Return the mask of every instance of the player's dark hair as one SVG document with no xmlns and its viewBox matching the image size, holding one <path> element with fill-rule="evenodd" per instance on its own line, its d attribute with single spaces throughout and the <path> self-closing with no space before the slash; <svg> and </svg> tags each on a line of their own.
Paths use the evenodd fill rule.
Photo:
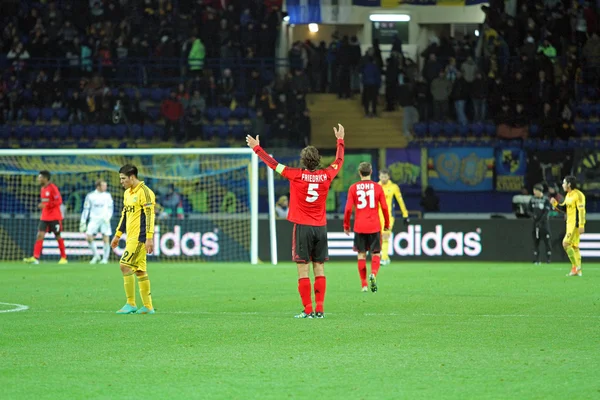
<svg viewBox="0 0 600 400">
<path fill-rule="evenodd" d="M 359 175 L 362 177 L 366 177 L 371 175 L 372 173 L 372 167 L 370 163 L 366 162 L 361 162 L 358 167 Z"/>
<path fill-rule="evenodd" d="M 533 189 L 536 190 L 541 191 L 539 192 L 544 192 L 544 188 L 543 184 L 539 183 L 535 185 L 534 185 Z"/>
<path fill-rule="evenodd" d="M 575 176 L 571 175 L 569 175 L 564 178 L 566 182 L 570 185 L 571 189 L 577 189 L 577 179 Z"/>
<path fill-rule="evenodd" d="M 301 164 L 307 169 L 311 171 L 318 169 L 320 165 L 321 157 L 317 148 L 313 146 L 307 146 L 302 150 L 300 155 L 301 159 Z"/>
<path fill-rule="evenodd" d="M 39 172 L 39 176 L 40 175 L 48 180 L 52 179 L 51 178 L 51 174 L 50 172 L 46 170 L 43 170 Z"/>
<path fill-rule="evenodd" d="M 135 176 L 137 179 L 138 175 L 138 170 L 136 166 L 130 164 L 126 164 L 120 168 L 119 173 L 121 173 L 127 176 L 128 177 Z"/>
<path fill-rule="evenodd" d="M 390 173 L 389 169 L 385 168 L 382 169 L 378 172 L 381 174 L 385 174 L 390 175 Z"/>
</svg>

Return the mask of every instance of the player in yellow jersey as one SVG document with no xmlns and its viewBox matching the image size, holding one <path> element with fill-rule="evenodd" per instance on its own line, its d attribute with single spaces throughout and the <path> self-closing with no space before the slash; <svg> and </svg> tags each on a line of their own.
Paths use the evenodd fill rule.
<svg viewBox="0 0 600 400">
<path fill-rule="evenodd" d="M 572 268 L 568 276 L 582 276 L 581 259 L 581 255 L 579 247 L 580 237 L 585 231 L 584 227 L 586 222 L 585 197 L 581 191 L 577 189 L 577 182 L 575 176 L 568 176 L 564 178 L 562 185 L 566 195 L 563 203 L 559 203 L 555 198 L 551 199 L 552 206 L 562 211 L 566 211 L 566 233 L 562 244 L 572 264 Z"/>
<path fill-rule="evenodd" d="M 116 248 L 123 233 L 127 234 L 125 250 L 120 260 L 120 267 L 123 274 L 127 302 L 116 314 L 155 314 L 152 302 L 149 279 L 146 269 L 146 262 L 147 254 L 152 254 L 154 249 L 155 195 L 144 183 L 138 179 L 138 168 L 129 164 L 123 166 L 119 171 L 121 184 L 125 190 L 123 202 L 124 206 L 115 236 L 111 243 L 112 249 Z M 143 307 L 139 309 L 136 307 L 135 292 L 135 279 L 134 274 L 137 278 L 140 293 L 143 303 Z"/>
<path fill-rule="evenodd" d="M 382 239 L 381 262 L 382 265 L 386 265 L 390 264 L 389 252 L 389 243 L 390 233 L 392 230 L 395 220 L 393 212 L 393 199 L 395 198 L 400 208 L 405 226 L 409 224 L 408 212 L 404 203 L 399 186 L 391 181 L 388 169 L 382 169 L 379 174 L 379 184 L 383 187 L 389 212 L 390 221 L 389 230 L 385 231 L 382 231 L 381 235 Z M 381 207 L 379 211 L 380 216 L 381 226 L 384 227 L 384 220 Z"/>
</svg>

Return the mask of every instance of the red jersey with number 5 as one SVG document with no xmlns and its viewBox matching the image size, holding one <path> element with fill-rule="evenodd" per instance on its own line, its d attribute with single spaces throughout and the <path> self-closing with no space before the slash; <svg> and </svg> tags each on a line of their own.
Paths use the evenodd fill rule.
<svg viewBox="0 0 600 400">
<path fill-rule="evenodd" d="M 41 202 L 45 205 L 42 209 L 41 220 L 44 221 L 58 221 L 63 220 L 62 211 L 61 213 L 60 206 L 62 203 L 62 198 L 60 193 L 57 187 L 53 183 L 49 183 L 47 186 L 42 187 L 40 192 Z"/>
<path fill-rule="evenodd" d="M 259 146 L 254 147 L 255 153 L 271 168 L 279 172 L 282 176 L 290 181 L 290 194 L 288 218 L 289 221 L 297 224 L 313 226 L 326 226 L 326 201 L 330 186 L 333 180 L 337 175 L 342 167 L 344 159 L 344 141 L 338 138 L 337 145 L 336 160 L 327 168 L 314 171 L 298 168 L 290 168 L 278 163 Z"/>
<path fill-rule="evenodd" d="M 381 224 L 379 216 L 379 208 L 381 207 L 384 218 L 384 229 L 389 229 L 389 214 L 384 191 L 380 185 L 370 180 L 364 180 L 353 184 L 349 189 L 344 215 L 344 230 L 350 230 L 350 219 L 354 206 L 356 209 L 353 232 L 358 233 L 372 234 L 381 231 Z"/>
</svg>

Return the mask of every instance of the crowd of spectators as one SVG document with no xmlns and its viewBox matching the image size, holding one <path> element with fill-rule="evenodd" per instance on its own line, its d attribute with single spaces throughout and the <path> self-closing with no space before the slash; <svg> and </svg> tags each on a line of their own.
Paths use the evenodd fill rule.
<svg viewBox="0 0 600 400">
<path fill-rule="evenodd" d="M 113 122 L 116 110 L 126 123 L 140 124 L 164 122 L 163 138 L 193 139 L 201 135 L 208 109 L 245 107 L 253 110 L 253 128 L 260 134 L 269 130 L 282 142 L 304 143 L 311 131 L 305 95 L 311 88 L 303 71 L 276 78 L 275 53 L 282 17 L 280 0 L 225 2 L 214 0 L 88 0 L 51 0 L 38 2 L 27 1 L 5 5 L 1 19 L 4 23 L 0 38 L 0 123 L 19 123 L 26 119 L 30 108 L 66 110 L 68 122 L 79 124 L 109 124 Z M 150 88 L 162 88 L 164 96 L 149 98 L 139 93 Z"/>
</svg>

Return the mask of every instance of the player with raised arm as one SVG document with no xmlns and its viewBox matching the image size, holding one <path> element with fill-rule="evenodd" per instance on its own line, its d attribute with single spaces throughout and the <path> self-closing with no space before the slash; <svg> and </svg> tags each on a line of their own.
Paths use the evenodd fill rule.
<svg viewBox="0 0 600 400">
<path fill-rule="evenodd" d="M 41 187 L 40 193 L 41 201 L 37 206 L 41 211 L 40 224 L 39 222 L 37 237 L 34 248 L 34 253 L 32 257 L 26 258 L 22 261 L 32 264 L 39 264 L 39 259 L 42 253 L 44 239 L 46 232 L 50 232 L 54 234 L 57 241 L 60 253 L 60 257 L 59 264 L 68 264 L 64 241 L 61 236 L 63 215 L 61 210 L 62 198 L 59 190 L 51 181 L 51 175 L 49 171 L 44 170 L 39 172 L 37 179 L 38 183 Z"/>
<path fill-rule="evenodd" d="M 564 201 L 560 205 L 555 198 L 550 199 L 552 206 L 562 211 L 566 211 L 566 232 L 562 244 L 572 264 L 571 272 L 566 276 L 582 276 L 581 255 L 579 247 L 580 239 L 580 235 L 585 232 L 586 214 L 585 206 L 586 202 L 585 196 L 581 191 L 577 189 L 577 181 L 575 176 L 566 176 L 563 181 L 562 186 L 566 194 Z"/>
<path fill-rule="evenodd" d="M 104 244 L 101 264 L 107 264 L 110 253 L 110 237 L 112 233 L 111 228 L 110 221 L 113 215 L 114 207 L 112 196 L 107 190 L 107 182 L 102 180 L 96 180 L 96 190 L 91 192 L 86 196 L 80 223 L 80 232 L 86 232 L 86 239 L 94 255 L 89 264 L 96 264 L 101 258 L 98 252 L 96 244 L 94 240 L 95 235 L 100 232 L 102 234 Z"/>
<path fill-rule="evenodd" d="M 393 210 L 393 200 L 395 198 L 401 210 L 403 221 L 406 227 L 409 223 L 408 212 L 404 202 L 402 196 L 399 186 L 390 180 L 390 174 L 388 169 L 382 169 L 379 174 L 379 185 L 381 185 L 384 190 L 387 205 L 389 212 L 389 221 L 390 219 L 389 231 L 382 232 L 382 245 L 381 264 L 386 265 L 390 264 L 389 251 L 389 243 L 390 233 L 394 225 L 395 220 Z M 384 223 L 384 217 L 382 209 L 380 209 L 380 218 L 382 227 Z"/>
<path fill-rule="evenodd" d="M 318 150 L 313 146 L 307 146 L 302 150 L 300 155 L 303 168 L 291 168 L 279 163 L 261 148 L 258 135 L 255 139 L 248 135 L 246 139 L 248 145 L 263 161 L 267 166 L 280 174 L 290 182 L 290 194 L 288 220 L 294 224 L 292 243 L 292 258 L 297 265 L 298 275 L 298 289 L 304 308 L 295 318 L 324 318 L 324 301 L 326 289 L 326 280 L 324 270 L 324 262 L 328 260 L 327 228 L 326 213 L 326 200 L 332 180 L 337 176 L 344 162 L 344 127 L 338 123 L 338 129 L 334 128 L 334 133 L 337 140 L 336 160 L 324 170 L 320 168 L 320 156 Z M 311 283 L 309 276 L 309 264 L 312 260 L 315 280 L 314 289 L 316 306 L 313 314 Z"/>
<path fill-rule="evenodd" d="M 369 279 L 372 292 L 377 292 L 377 276 L 380 265 L 381 239 L 381 231 L 387 232 L 390 224 L 388 208 L 383 188 L 371 180 L 372 168 L 371 163 L 361 162 L 358 169 L 361 180 L 350 186 L 344 213 L 344 231 L 348 236 L 350 232 L 350 218 L 354 208 L 356 209 L 354 223 L 354 250 L 358 252 L 358 267 L 363 293 L 368 291 L 367 283 L 366 254 L 368 250 L 371 255 L 371 272 Z M 384 218 L 383 227 L 380 221 L 379 217 L 380 209 Z"/>
<path fill-rule="evenodd" d="M 119 171 L 121 184 L 125 190 L 123 203 L 124 205 L 115 236 L 111 243 L 112 249 L 116 248 L 123 233 L 127 234 L 125 249 L 120 260 L 120 268 L 123 274 L 125 291 L 127 302 L 116 314 L 154 314 L 149 279 L 147 272 L 147 254 L 152 254 L 154 249 L 155 195 L 144 183 L 138 179 L 138 170 L 136 166 L 126 164 Z M 135 295 L 135 281 L 134 274 L 138 279 L 139 292 L 143 302 L 143 307 L 137 310 Z"/>
</svg>

